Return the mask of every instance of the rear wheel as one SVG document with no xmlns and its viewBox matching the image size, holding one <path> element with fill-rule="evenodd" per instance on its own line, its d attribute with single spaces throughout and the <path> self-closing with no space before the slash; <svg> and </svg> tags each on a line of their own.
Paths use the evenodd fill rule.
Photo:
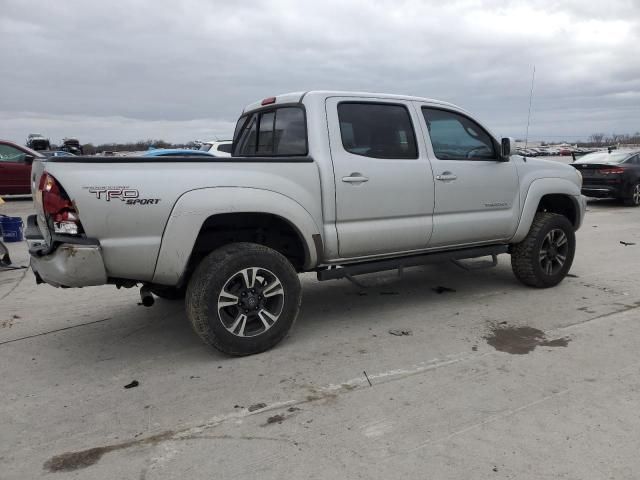
<svg viewBox="0 0 640 480">
<path fill-rule="evenodd" d="M 301 287 L 296 271 L 288 260 L 277 251 L 261 245 L 249 243 L 236 243 L 219 248 L 204 258 L 192 276 L 188 286 L 186 300 L 187 314 L 194 330 L 204 342 L 227 354 L 234 355 L 248 355 L 264 351 L 274 346 L 283 339 L 296 320 L 301 302 Z"/>
<path fill-rule="evenodd" d="M 636 182 L 631 188 L 630 196 L 624 199 L 625 204 L 631 206 L 640 206 L 640 182 Z"/>
<path fill-rule="evenodd" d="M 552 213 L 542 212 L 536 214 L 530 230 L 523 241 L 513 246 L 511 257 L 512 268 L 515 275 L 521 282 L 529 286 L 544 288 L 554 286 L 562 281 L 571 268 L 575 252 L 575 235 L 572 223 L 564 216 Z"/>
</svg>

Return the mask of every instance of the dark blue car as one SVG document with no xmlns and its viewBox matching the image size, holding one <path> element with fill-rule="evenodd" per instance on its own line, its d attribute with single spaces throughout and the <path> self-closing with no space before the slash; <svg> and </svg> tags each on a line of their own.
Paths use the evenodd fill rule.
<svg viewBox="0 0 640 480">
<path fill-rule="evenodd" d="M 196 150 L 186 149 L 154 149 L 146 152 L 141 155 L 146 157 L 165 156 L 188 156 L 211 157 L 215 157 L 208 152 Z"/>
</svg>

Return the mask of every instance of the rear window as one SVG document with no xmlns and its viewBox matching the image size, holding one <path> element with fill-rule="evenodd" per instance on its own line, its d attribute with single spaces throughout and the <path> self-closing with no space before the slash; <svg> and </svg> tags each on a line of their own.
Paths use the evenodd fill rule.
<svg viewBox="0 0 640 480">
<path fill-rule="evenodd" d="M 620 163 L 624 161 L 629 155 L 629 153 L 615 153 L 600 152 L 588 154 L 579 159 L 579 163 Z"/>
<path fill-rule="evenodd" d="M 389 159 L 414 159 L 418 157 L 415 135 L 409 113 L 405 106 L 393 104 L 343 102 L 338 105 L 338 114 L 342 141 L 344 149 L 353 154 L 376 158 Z"/>
<path fill-rule="evenodd" d="M 304 155 L 308 154 L 305 113 L 302 107 L 281 107 L 273 109 L 265 110 L 242 116 L 239 120 L 234 134 L 233 155 L 238 156 L 287 156 Z"/>
</svg>

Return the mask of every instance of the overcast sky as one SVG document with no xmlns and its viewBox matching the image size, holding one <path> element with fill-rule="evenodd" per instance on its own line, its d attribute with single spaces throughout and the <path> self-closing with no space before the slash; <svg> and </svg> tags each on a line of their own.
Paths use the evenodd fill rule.
<svg viewBox="0 0 640 480">
<path fill-rule="evenodd" d="M 176 142 L 230 136 L 236 119 L 245 104 L 279 93 L 317 89 L 346 89 L 417 95 L 451 101 L 474 113 L 499 135 L 524 137 L 533 64 L 536 69 L 530 138 L 550 140 L 586 136 L 595 132 L 633 133 L 640 130 L 640 0 L 533 0 L 523 1 L 479 0 L 417 1 L 331 0 L 313 1 L 113 0 L 104 2 L 80 0 L 0 0 L 0 137 L 23 142 L 29 132 L 40 132 L 55 142 L 68 135 L 93 143 L 158 138 Z"/>
</svg>

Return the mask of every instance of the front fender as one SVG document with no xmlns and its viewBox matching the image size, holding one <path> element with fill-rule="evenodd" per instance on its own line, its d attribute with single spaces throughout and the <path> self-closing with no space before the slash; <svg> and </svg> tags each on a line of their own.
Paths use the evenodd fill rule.
<svg viewBox="0 0 640 480">
<path fill-rule="evenodd" d="M 576 230 L 581 225 L 584 214 L 586 208 L 586 204 L 580 192 L 580 188 L 573 182 L 568 179 L 560 178 L 541 178 L 533 181 L 530 185 L 523 203 L 523 209 L 518 226 L 514 235 L 509 243 L 517 243 L 523 240 L 529 231 L 541 200 L 546 195 L 552 194 L 565 195 L 571 199 L 577 212 Z"/>
<path fill-rule="evenodd" d="M 217 214 L 242 213 L 263 213 L 276 215 L 288 221 L 297 229 L 305 246 L 305 269 L 313 268 L 317 263 L 317 254 L 313 238 L 313 234 L 319 234 L 320 230 L 307 210 L 293 199 L 282 194 L 267 190 L 239 187 L 217 187 L 192 190 L 182 195 L 175 204 L 165 227 L 153 277 L 153 283 L 168 285 L 176 285 L 184 273 L 198 235 L 205 220 Z"/>
</svg>

